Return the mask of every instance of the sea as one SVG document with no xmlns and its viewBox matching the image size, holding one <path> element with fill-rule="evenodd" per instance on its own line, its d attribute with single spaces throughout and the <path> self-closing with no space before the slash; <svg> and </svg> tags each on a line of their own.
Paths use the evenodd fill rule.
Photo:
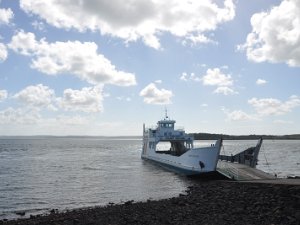
<svg viewBox="0 0 300 225">
<path fill-rule="evenodd" d="M 149 162 L 144 161 L 140 158 L 142 142 L 140 138 L 114 138 L 92 137 L 37 137 L 0 137 L 0 219 L 12 219 L 45 213 L 49 213 L 53 208 L 60 211 L 111 204 L 119 204 L 130 200 L 139 201 L 153 200 L 178 196 L 180 193 L 184 193 L 187 188 L 195 182 L 193 179 L 170 172 Z M 269 173 L 275 174 L 279 177 L 300 176 L 300 140 L 265 140 L 260 151 L 257 168 Z M 229 155 L 234 154 L 247 148 L 256 145 L 257 140 L 237 141 L 225 141 L 221 153 Z M 195 146 L 209 146 L 215 141 L 195 141 Z"/>
</svg>

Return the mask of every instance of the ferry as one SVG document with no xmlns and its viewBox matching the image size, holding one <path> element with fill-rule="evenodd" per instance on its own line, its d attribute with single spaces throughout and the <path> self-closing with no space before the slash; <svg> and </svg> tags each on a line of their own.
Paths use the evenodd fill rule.
<svg viewBox="0 0 300 225">
<path fill-rule="evenodd" d="M 217 140 L 214 144 L 206 147 L 202 147 L 194 148 L 194 140 L 193 136 L 186 133 L 183 128 L 176 129 L 175 126 L 176 121 L 170 119 L 166 112 L 165 118 L 157 122 L 157 126 L 151 128 L 147 128 L 143 124 L 143 146 L 141 156 L 142 159 L 151 161 L 167 169 L 187 176 L 198 175 L 216 171 L 216 168 L 222 144 L 222 139 Z"/>
</svg>

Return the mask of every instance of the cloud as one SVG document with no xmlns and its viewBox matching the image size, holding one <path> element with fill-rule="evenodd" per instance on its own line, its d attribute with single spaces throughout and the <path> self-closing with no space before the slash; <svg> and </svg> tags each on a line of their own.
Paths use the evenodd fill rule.
<svg viewBox="0 0 300 225">
<path fill-rule="evenodd" d="M 86 87 L 79 90 L 67 89 L 65 90 L 62 98 L 58 99 L 59 105 L 61 108 L 67 111 L 79 111 L 88 113 L 101 112 L 103 111 L 103 104 L 102 106 L 103 98 L 102 92 L 103 90 L 103 86 L 99 85 L 100 86 L 92 87 Z"/>
<path fill-rule="evenodd" d="M 206 73 L 203 77 L 202 79 L 203 85 L 220 86 L 231 86 L 233 85 L 233 81 L 230 75 L 223 74 L 219 68 L 215 68 L 213 69 L 208 69 Z"/>
<path fill-rule="evenodd" d="M 196 35 L 187 36 L 185 40 L 181 43 L 183 43 L 183 45 L 187 45 L 188 43 L 188 41 L 190 41 L 192 46 L 194 45 L 201 44 L 209 44 L 207 43 L 216 44 L 217 46 L 218 42 L 215 41 L 210 39 L 204 35 L 203 34 L 199 34 L 199 35 L 196 36 Z"/>
<path fill-rule="evenodd" d="M 35 21 L 32 22 L 32 26 L 37 30 L 41 31 L 45 31 L 45 24 L 43 22 L 35 20 Z"/>
<path fill-rule="evenodd" d="M 120 101 L 125 101 L 130 102 L 132 99 L 129 97 L 121 96 L 116 97 L 116 99 Z"/>
<path fill-rule="evenodd" d="M 162 32 L 166 32 L 178 37 L 195 42 L 209 42 L 208 38 L 204 36 L 205 32 L 212 31 L 216 29 L 218 25 L 233 19 L 235 15 L 235 6 L 232 0 L 225 0 L 223 5 L 219 6 L 211 0 L 200 1 L 196 0 L 174 0 L 168 1 L 150 0 L 134 0 L 130 1 L 114 0 L 109 1 L 99 0 L 79 1 L 63 0 L 59 1 L 51 0 L 46 1 L 40 0 L 20 0 L 20 7 L 26 12 L 30 14 L 35 14 L 53 26 L 65 29 L 75 29 L 81 32 L 88 30 L 99 31 L 105 35 L 109 35 L 123 39 L 127 42 L 134 41 L 140 39 L 147 45 L 156 49 L 160 48 L 159 36 Z"/>
<path fill-rule="evenodd" d="M 219 87 L 213 92 L 218 94 L 229 95 L 238 94 L 238 92 L 237 92 L 232 89 L 228 87 L 225 87 L 221 86 L 223 87 Z"/>
<path fill-rule="evenodd" d="M 187 81 L 188 79 L 188 74 L 185 72 L 184 71 L 180 77 L 180 80 Z"/>
<path fill-rule="evenodd" d="M 257 85 L 263 85 L 267 83 L 267 81 L 262 79 L 258 79 L 256 82 Z"/>
<path fill-rule="evenodd" d="M 265 98 L 261 99 L 253 98 L 249 100 L 248 101 L 249 104 L 254 107 L 255 110 L 257 114 L 261 116 L 278 115 L 282 115 L 292 111 L 293 108 L 300 106 L 300 98 L 297 96 L 292 96 L 285 102 L 281 102 L 280 100 L 272 98 Z"/>
<path fill-rule="evenodd" d="M 235 110 L 230 112 L 226 110 L 224 110 L 227 115 L 227 119 L 233 121 L 246 121 L 253 120 L 257 120 L 259 119 L 255 116 L 257 115 L 251 115 L 244 112 L 240 110 Z"/>
<path fill-rule="evenodd" d="M 104 84 L 112 84 L 122 86 L 136 85 L 135 74 L 117 70 L 114 65 L 112 65 L 110 61 L 102 55 L 97 53 L 98 46 L 93 42 L 86 42 L 82 43 L 78 41 L 57 42 L 49 43 L 44 39 L 37 41 L 33 33 L 26 33 L 22 30 L 13 36 L 11 41 L 8 46 L 16 52 L 23 55 L 33 56 L 31 67 L 49 75 L 55 75 L 65 73 L 73 74 L 85 81 L 93 85 Z"/>
<path fill-rule="evenodd" d="M 286 63 L 290 66 L 300 66 L 300 0 L 283 0 L 279 6 L 274 7 L 269 11 L 254 14 L 251 19 L 252 32 L 248 34 L 247 39 L 245 44 L 238 46 L 238 49 L 242 50 L 245 49 L 249 60 L 256 62 L 262 62 L 267 61 L 273 63 L 278 63 L 282 62 Z"/>
<path fill-rule="evenodd" d="M 7 52 L 6 46 L 4 44 L 0 43 L 0 62 L 3 61 L 5 61 L 7 58 L 8 53 Z"/>
<path fill-rule="evenodd" d="M 0 90 L 0 102 L 1 102 L 7 98 L 8 94 L 6 90 Z"/>
<path fill-rule="evenodd" d="M 3 24 L 9 24 L 11 20 L 12 20 L 14 16 L 13 12 L 10 8 L 6 9 L 0 8 L 0 25 Z"/>
<path fill-rule="evenodd" d="M 300 99 L 298 96 L 292 95 L 287 101 L 283 102 L 277 99 L 271 98 L 265 98 L 261 99 L 253 98 L 248 100 L 248 104 L 249 104 L 254 108 L 255 112 L 255 113 L 250 114 L 245 112 L 241 110 L 238 110 L 230 111 L 226 109 L 222 109 L 227 116 L 227 119 L 233 121 L 243 121 L 256 120 L 260 120 L 264 117 L 269 116 L 277 116 L 286 114 L 290 112 L 295 108 L 300 106 Z M 274 123 L 282 123 L 280 124 L 286 123 L 290 123 L 290 121 L 275 120 Z"/>
<path fill-rule="evenodd" d="M 19 101 L 23 104 L 27 106 L 30 106 L 39 108 L 48 107 L 49 109 L 53 109 L 55 107 L 51 104 L 55 98 L 55 94 L 54 90 L 48 87 L 41 84 L 40 84 L 33 86 L 29 86 L 14 95 L 13 98 L 17 99 Z"/>
<path fill-rule="evenodd" d="M 29 56 L 32 55 L 37 55 L 41 54 L 39 50 L 39 46 L 42 47 L 43 40 L 40 42 L 36 41 L 35 39 L 35 35 L 32 33 L 26 33 L 22 30 L 17 33 L 17 34 L 13 36 L 11 41 L 8 45 L 11 49 L 20 54 Z"/>
<path fill-rule="evenodd" d="M 203 85 L 208 86 L 217 86 L 217 87 L 214 92 L 214 93 L 226 95 L 238 94 L 238 92 L 234 91 L 234 89 L 230 87 L 233 86 L 234 81 L 233 80 L 231 76 L 232 75 L 227 74 L 227 75 L 221 72 L 220 68 L 212 68 L 214 69 L 209 69 L 207 70 L 205 75 L 201 78 Z"/>
<path fill-rule="evenodd" d="M 239 94 L 230 86 L 233 86 L 233 80 L 230 74 L 227 75 L 221 72 L 220 68 L 215 68 L 211 69 L 207 69 L 206 74 L 201 77 L 196 76 L 193 72 L 190 75 L 185 72 L 184 71 L 180 77 L 180 80 L 185 81 L 203 82 L 202 83 L 203 85 L 208 86 L 217 86 L 217 87 L 214 92 L 214 93 L 226 95 Z M 229 68 L 226 65 L 221 68 L 225 69 Z"/>
<path fill-rule="evenodd" d="M 41 117 L 41 116 L 38 111 L 38 110 L 26 108 L 19 108 L 15 109 L 10 107 L 6 109 L 1 111 L 0 112 L 0 124 L 34 124 L 38 123 Z"/>
<path fill-rule="evenodd" d="M 158 105 L 167 104 L 171 104 L 171 98 L 173 95 L 172 91 L 164 89 L 161 89 L 159 90 L 154 83 L 151 83 L 143 89 L 140 93 L 140 96 L 144 97 L 144 102 L 148 104 L 160 104 Z"/>
<path fill-rule="evenodd" d="M 200 82 L 201 80 L 201 78 L 196 76 L 194 73 L 192 73 L 189 75 L 185 72 L 183 72 L 180 78 L 180 80 L 186 81 L 191 80 L 191 81 Z"/>
<path fill-rule="evenodd" d="M 27 108 L 29 107 L 34 108 L 38 110 L 45 108 L 52 111 L 57 111 L 58 109 L 62 109 L 66 111 L 77 111 L 89 113 L 94 112 L 103 112 L 103 85 L 99 85 L 94 87 L 85 87 L 80 90 L 65 89 L 62 97 L 55 97 L 55 92 L 48 87 L 40 84 L 33 86 L 29 86 L 14 95 L 13 98 L 18 100 L 21 103 Z"/>
</svg>

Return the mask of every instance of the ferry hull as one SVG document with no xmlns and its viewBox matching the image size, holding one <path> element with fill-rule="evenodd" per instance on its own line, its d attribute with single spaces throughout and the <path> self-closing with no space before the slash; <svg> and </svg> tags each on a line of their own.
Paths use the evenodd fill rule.
<svg viewBox="0 0 300 225">
<path fill-rule="evenodd" d="M 210 147 L 202 148 L 191 149 L 181 156 L 178 157 L 167 154 L 157 153 L 153 150 L 148 150 L 146 154 L 142 154 L 141 159 L 148 160 L 157 164 L 164 168 L 177 173 L 188 176 L 198 175 L 208 173 L 215 172 L 222 143 L 222 140 L 218 140 L 215 145 Z"/>
<path fill-rule="evenodd" d="M 142 159 L 149 161 L 152 163 L 156 164 L 167 170 L 180 174 L 186 176 L 194 176 L 206 173 L 209 173 L 213 171 L 202 171 L 190 169 L 184 168 L 169 164 L 169 163 L 162 162 L 157 160 L 151 159 L 148 157 L 143 157 L 142 155 Z"/>
</svg>

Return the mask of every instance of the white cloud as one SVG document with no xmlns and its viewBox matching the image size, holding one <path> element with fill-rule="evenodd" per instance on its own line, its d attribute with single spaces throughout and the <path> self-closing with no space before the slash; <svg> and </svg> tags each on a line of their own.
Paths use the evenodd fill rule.
<svg viewBox="0 0 300 225">
<path fill-rule="evenodd" d="M 53 90 L 48 87 L 41 84 L 40 84 L 33 86 L 29 86 L 14 95 L 13 98 L 14 98 L 18 100 L 23 104 L 27 106 L 38 107 L 47 107 L 50 109 L 54 109 L 54 107 L 52 103 L 55 98 L 55 94 L 54 90 Z"/>
<path fill-rule="evenodd" d="M 117 100 L 121 101 L 125 101 L 130 102 L 132 99 L 130 97 L 120 96 L 116 98 Z"/>
<path fill-rule="evenodd" d="M 33 109 L 23 108 L 14 109 L 10 107 L 6 109 L 1 111 L 0 112 L 0 124 L 35 124 L 39 121 L 41 117 L 38 111 L 38 110 Z"/>
<path fill-rule="evenodd" d="M 3 24 L 9 24 L 11 20 L 12 20 L 14 16 L 13 12 L 10 8 L 6 9 L 0 8 L 0 25 Z"/>
<path fill-rule="evenodd" d="M 206 73 L 203 77 L 202 79 L 203 85 L 220 86 L 224 87 L 227 86 L 231 86 L 233 85 L 233 81 L 230 75 L 223 74 L 219 68 L 215 68 L 213 69 L 208 69 Z"/>
<path fill-rule="evenodd" d="M 230 74 L 227 75 L 221 72 L 220 68 L 214 68 L 212 69 L 207 69 L 206 73 L 202 78 L 197 76 L 193 73 L 190 74 L 190 75 L 185 72 L 184 71 L 180 77 L 180 80 L 185 81 L 189 81 L 201 82 L 206 86 L 217 86 L 217 87 L 214 92 L 214 93 L 226 95 L 239 94 L 230 86 L 233 86 L 233 80 Z M 229 68 L 226 65 L 221 68 L 225 69 Z"/>
<path fill-rule="evenodd" d="M 188 76 L 186 72 L 183 72 L 181 76 L 180 75 L 180 80 L 187 81 L 188 80 Z"/>
<path fill-rule="evenodd" d="M 300 66 L 300 0 L 283 0 L 279 6 L 274 7 L 269 11 L 254 14 L 251 19 L 252 32 L 248 34 L 246 42 L 244 45 L 238 46 L 238 49 L 246 49 L 248 59 L 257 62 L 261 62 L 268 61 L 274 63 L 284 62 L 291 66 Z"/>
<path fill-rule="evenodd" d="M 256 82 L 257 85 L 263 85 L 267 83 L 267 81 L 262 79 L 258 79 Z"/>
<path fill-rule="evenodd" d="M 154 83 L 151 83 L 143 89 L 140 93 L 140 96 L 144 97 L 144 102 L 148 104 L 171 104 L 171 98 L 173 95 L 172 91 L 164 89 L 158 89 Z"/>
<path fill-rule="evenodd" d="M 0 62 L 3 61 L 5 61 L 7 58 L 8 53 L 7 52 L 6 46 L 4 44 L 0 43 Z"/>
<path fill-rule="evenodd" d="M 39 15 L 43 19 L 48 23 L 59 28 L 69 29 L 74 28 L 82 32 L 88 29 L 94 31 L 98 30 L 103 34 L 121 38 L 128 42 L 140 39 L 147 45 L 157 49 L 160 49 L 159 35 L 163 32 L 168 32 L 175 36 L 190 39 L 195 42 L 209 42 L 209 39 L 204 36 L 204 32 L 215 30 L 219 24 L 232 20 L 235 15 L 235 6 L 232 0 L 225 0 L 223 6 L 219 6 L 211 0 L 174 0 L 170 1 L 148 0 L 137 0 L 129 1 L 115 0 L 107 1 L 99 0 L 79 1 L 63 0 L 59 1 L 51 0 L 46 1 L 40 0 L 20 0 L 20 6 L 25 12 Z"/>
<path fill-rule="evenodd" d="M 192 73 L 189 75 L 185 72 L 183 72 L 180 78 L 180 80 L 186 81 L 191 80 L 191 81 L 200 82 L 201 80 L 201 78 L 196 76 L 194 73 Z"/>
<path fill-rule="evenodd" d="M 229 69 L 229 66 L 228 65 L 224 65 L 220 67 L 223 69 Z"/>
<path fill-rule="evenodd" d="M 222 73 L 220 69 L 221 68 L 214 68 L 212 69 L 207 69 L 206 74 L 202 77 L 201 82 L 202 80 L 203 85 L 216 86 L 218 86 L 217 87 L 214 92 L 214 93 L 226 95 L 238 94 L 232 87 L 234 82 L 231 76 L 232 75 Z M 227 67 L 224 68 L 227 69 Z"/>
<path fill-rule="evenodd" d="M 14 15 L 11 9 L 6 9 L 0 8 L 0 25 L 2 24 L 6 24 L 6 25 L 10 23 L 10 22 L 14 16 Z M 6 60 L 8 55 L 6 46 L 2 43 L 0 43 L 0 62 Z M 1 4 L 1 0 L 0 2 Z M 0 37 L 1 39 L 1 35 Z"/>
<path fill-rule="evenodd" d="M 249 104 L 254 108 L 255 112 L 256 113 L 250 114 L 249 114 L 241 110 L 237 110 L 231 111 L 228 110 L 223 108 L 222 111 L 227 115 L 227 119 L 233 121 L 243 121 L 256 120 L 260 120 L 264 117 L 269 116 L 273 116 L 273 115 L 277 116 L 286 114 L 290 112 L 295 108 L 300 106 L 300 99 L 298 96 L 292 95 L 287 101 L 283 102 L 277 99 L 271 98 L 265 98 L 261 99 L 253 98 L 249 100 L 248 101 L 248 105 Z M 281 124 L 288 124 L 291 122 L 289 121 L 279 120 L 275 120 L 274 123 Z"/>
<path fill-rule="evenodd" d="M 213 92 L 218 94 L 229 95 L 238 94 L 238 92 L 237 92 L 232 89 L 228 87 L 219 87 Z"/>
<path fill-rule="evenodd" d="M 26 33 L 22 30 L 17 33 L 17 34 L 13 36 L 11 41 L 8 45 L 11 49 L 20 54 L 27 55 L 38 55 L 42 53 L 39 53 L 39 46 L 42 46 L 43 39 L 41 42 L 36 41 L 35 39 L 35 35 L 32 33 Z"/>
<path fill-rule="evenodd" d="M 0 90 L 0 102 L 1 102 L 7 98 L 8 94 L 6 90 Z"/>
<path fill-rule="evenodd" d="M 103 112 L 103 85 L 99 85 L 94 87 L 86 87 L 79 90 L 68 89 L 64 90 L 63 96 L 56 99 L 54 90 L 53 90 L 48 87 L 40 84 L 33 86 L 29 86 L 14 95 L 13 98 L 16 99 L 23 104 L 25 108 L 32 107 L 39 111 L 42 107 L 52 111 L 57 111 L 58 109 L 62 109 L 68 111 L 77 111 L 89 113 L 92 112 Z"/>
<path fill-rule="evenodd" d="M 204 35 L 202 34 L 198 34 L 200 35 L 192 35 L 185 38 L 187 39 L 183 41 L 183 45 L 187 45 L 189 43 L 186 41 L 190 41 L 191 43 L 191 45 L 204 44 L 212 43 L 213 44 L 217 44 L 219 43 L 215 41 L 210 39 Z"/>
<path fill-rule="evenodd" d="M 58 99 L 59 104 L 62 109 L 69 111 L 78 111 L 90 113 L 91 112 L 102 112 L 103 110 L 103 104 L 102 106 L 103 98 L 102 92 L 103 90 L 103 86 L 99 85 L 100 86 L 92 87 L 87 87 L 83 88 L 80 90 L 67 89 L 65 90 L 62 98 Z"/>
<path fill-rule="evenodd" d="M 8 46 L 16 52 L 25 55 L 29 55 L 33 57 L 31 67 L 49 75 L 55 75 L 63 73 L 68 73 L 73 74 L 83 80 L 95 85 L 107 83 L 122 86 L 136 85 L 135 74 L 117 70 L 114 65 L 112 65 L 110 61 L 102 55 L 97 53 L 98 46 L 93 42 L 86 42 L 82 43 L 78 41 L 70 42 L 72 41 L 48 43 L 44 38 L 37 42 L 33 33 L 26 33 L 23 31 L 19 31 L 14 37 L 13 35 L 11 42 Z"/>
<path fill-rule="evenodd" d="M 246 121 L 253 120 L 257 120 L 259 119 L 255 116 L 257 115 L 251 115 L 244 112 L 240 110 L 235 110 L 230 112 L 226 110 L 224 110 L 227 115 L 227 119 L 233 121 Z"/>
<path fill-rule="evenodd" d="M 261 99 L 253 98 L 249 100 L 248 101 L 249 104 L 254 107 L 258 115 L 262 116 L 277 115 L 282 115 L 292 111 L 293 108 L 300 106 L 300 98 L 297 96 L 292 96 L 285 102 L 281 102 L 280 100 L 272 98 L 267 98 Z"/>
<path fill-rule="evenodd" d="M 39 21 L 34 20 L 36 21 L 32 22 L 32 26 L 37 30 L 41 31 L 45 31 L 45 24 L 43 22 Z"/>
</svg>

